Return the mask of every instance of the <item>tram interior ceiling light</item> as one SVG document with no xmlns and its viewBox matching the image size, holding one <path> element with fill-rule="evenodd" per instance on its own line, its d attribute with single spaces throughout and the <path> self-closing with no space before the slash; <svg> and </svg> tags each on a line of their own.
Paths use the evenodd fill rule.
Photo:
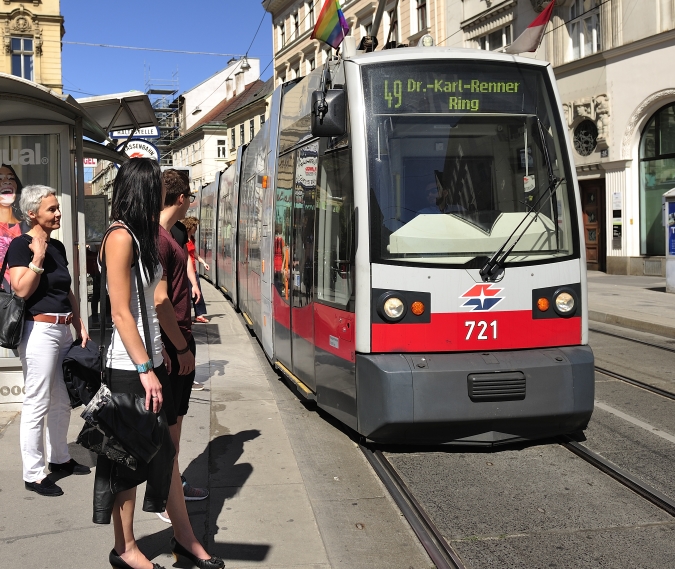
<svg viewBox="0 0 675 569">
<path fill-rule="evenodd" d="M 202 111 L 198 105 L 192 112 L 191 114 L 194 115 L 201 113 Z"/>
</svg>

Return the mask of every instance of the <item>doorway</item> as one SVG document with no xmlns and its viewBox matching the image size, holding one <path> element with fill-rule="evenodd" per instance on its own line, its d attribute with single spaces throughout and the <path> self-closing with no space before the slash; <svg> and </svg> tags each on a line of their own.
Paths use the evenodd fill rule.
<svg viewBox="0 0 675 569">
<path fill-rule="evenodd" d="M 605 178 L 579 181 L 581 198 L 587 265 L 587 270 L 606 271 L 606 247 L 607 237 L 605 233 Z"/>
</svg>

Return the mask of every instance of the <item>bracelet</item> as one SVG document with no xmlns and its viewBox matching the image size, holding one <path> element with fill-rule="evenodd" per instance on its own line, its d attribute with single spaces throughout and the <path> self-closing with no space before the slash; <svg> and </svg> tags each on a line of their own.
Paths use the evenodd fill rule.
<svg viewBox="0 0 675 569">
<path fill-rule="evenodd" d="M 40 275 L 44 272 L 44 268 L 36 266 L 32 261 L 30 262 L 29 263 L 28 268 L 37 274 Z"/>
<path fill-rule="evenodd" d="M 153 360 L 149 359 L 148 361 L 142 364 L 134 364 L 136 368 L 138 373 L 146 373 L 149 371 L 154 368 Z"/>
<path fill-rule="evenodd" d="M 184 349 L 180 350 L 176 350 L 176 354 L 179 355 L 183 355 L 187 353 L 190 349 L 189 342 Z"/>
</svg>

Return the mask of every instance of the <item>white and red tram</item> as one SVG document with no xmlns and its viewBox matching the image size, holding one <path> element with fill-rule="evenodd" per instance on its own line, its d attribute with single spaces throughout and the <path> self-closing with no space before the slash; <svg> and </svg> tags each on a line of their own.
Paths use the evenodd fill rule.
<svg viewBox="0 0 675 569">
<path fill-rule="evenodd" d="M 215 246 L 216 261 L 207 277 L 230 297 L 262 344 L 268 359 L 311 400 L 365 437 L 377 442 L 494 444 L 579 432 L 585 428 L 593 411 L 594 391 L 593 355 L 588 345 L 586 272 L 578 186 L 553 74 L 547 63 L 489 52 L 440 48 L 406 48 L 331 60 L 327 67 L 275 90 L 269 119 L 248 146 L 239 150 L 237 161 L 201 193 L 199 249 L 207 261 Z"/>
</svg>

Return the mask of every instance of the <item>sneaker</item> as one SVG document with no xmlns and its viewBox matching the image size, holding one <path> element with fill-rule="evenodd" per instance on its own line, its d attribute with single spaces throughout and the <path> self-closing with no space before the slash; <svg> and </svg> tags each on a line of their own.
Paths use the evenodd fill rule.
<svg viewBox="0 0 675 569">
<path fill-rule="evenodd" d="M 192 386 L 192 390 L 195 391 L 200 391 L 204 389 L 204 385 L 201 383 L 194 381 Z"/>
<path fill-rule="evenodd" d="M 182 483 L 184 496 L 186 501 L 198 501 L 206 499 L 209 495 L 209 490 L 202 488 L 192 487 L 186 480 L 184 476 L 181 476 Z"/>
<path fill-rule="evenodd" d="M 157 517 L 162 521 L 166 523 L 171 524 L 171 520 L 165 510 L 164 512 L 156 512 Z"/>
<path fill-rule="evenodd" d="M 77 463 L 72 457 L 68 462 L 64 463 L 49 463 L 49 468 L 51 472 L 64 472 L 69 475 L 85 475 L 91 472 L 90 468 L 84 465 Z"/>
<path fill-rule="evenodd" d="M 41 482 L 25 482 L 25 488 L 30 491 L 32 491 L 44 496 L 52 497 L 56 496 L 60 496 L 64 494 L 63 490 L 50 479 L 45 477 Z"/>
</svg>

